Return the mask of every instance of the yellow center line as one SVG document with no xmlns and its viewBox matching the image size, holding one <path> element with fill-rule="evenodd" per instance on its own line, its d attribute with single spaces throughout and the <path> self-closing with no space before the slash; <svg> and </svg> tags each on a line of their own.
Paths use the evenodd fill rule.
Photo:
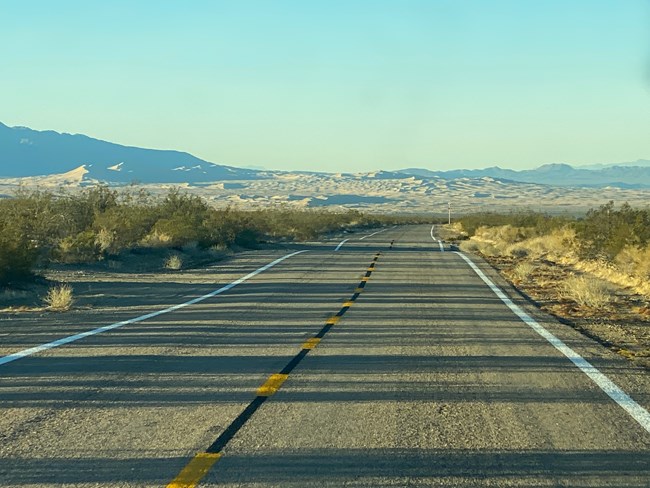
<svg viewBox="0 0 650 488">
<path fill-rule="evenodd" d="M 199 482 L 209 471 L 216 462 L 221 458 L 222 454 L 220 453 L 200 453 L 195 456 L 171 482 L 167 486 L 167 488 L 193 488 L 197 486 Z"/>
<path fill-rule="evenodd" d="M 272 374 L 262 386 L 258 388 L 257 393 L 258 396 L 270 396 L 277 392 L 284 382 L 287 380 L 288 376 L 287 374 Z"/>
<path fill-rule="evenodd" d="M 321 339 L 319 338 L 310 338 L 303 344 L 302 349 L 313 349 L 320 343 Z"/>
<path fill-rule="evenodd" d="M 204 452 L 195 455 L 175 478 L 168 484 L 166 488 L 195 488 L 201 480 L 210 470 L 215 463 L 222 457 L 222 453 L 208 453 Z M 272 374 L 257 390 L 257 395 L 267 397 L 272 395 L 277 392 L 288 378 L 288 374 Z M 313 349 L 320 343 L 321 338 L 312 337 L 302 344 L 302 349 Z M 329 316 L 326 322 L 327 325 L 334 325 L 338 323 L 341 317 L 339 315 Z M 349 300 L 344 302 L 343 307 L 351 307 L 355 301 Z M 364 289 L 361 287 L 356 287 L 354 293 L 361 293 Z M 367 271 L 374 271 L 374 263 L 367 268 Z M 364 276 L 360 282 L 366 282 L 370 279 Z M 381 253 L 377 253 L 375 262 Z"/>
</svg>

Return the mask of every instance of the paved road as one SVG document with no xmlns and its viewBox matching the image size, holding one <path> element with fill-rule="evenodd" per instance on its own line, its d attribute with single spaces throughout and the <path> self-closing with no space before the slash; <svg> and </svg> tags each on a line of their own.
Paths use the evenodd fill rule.
<svg viewBox="0 0 650 488">
<path fill-rule="evenodd" d="M 432 240 L 429 226 L 400 227 L 361 239 L 354 235 L 335 252 L 339 241 L 313 246 L 221 294 L 184 308 L 0 365 L 0 486 L 116 487 L 165 486 L 174 480 L 200 480 L 200 486 L 238 487 L 567 486 L 650 486 L 650 433 L 552 345 L 514 314 L 458 254 Z M 121 286 L 116 298 L 129 296 L 129 306 L 106 312 L 90 311 L 2 323 L 0 353 L 6 354 L 202 296 L 291 251 L 250 253 L 206 270 L 200 282 Z M 476 258 L 484 273 L 530 315 L 629 394 L 644 409 L 650 408 L 650 375 L 532 308 Z"/>
</svg>

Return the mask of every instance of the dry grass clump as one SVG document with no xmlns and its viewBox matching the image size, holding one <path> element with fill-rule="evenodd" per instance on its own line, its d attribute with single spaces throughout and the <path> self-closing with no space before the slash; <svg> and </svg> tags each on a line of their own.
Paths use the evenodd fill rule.
<svg viewBox="0 0 650 488">
<path fill-rule="evenodd" d="M 62 284 L 49 289 L 47 295 L 45 296 L 44 301 L 48 309 L 55 311 L 66 311 L 70 309 L 74 301 L 72 287 L 67 284 Z"/>
<path fill-rule="evenodd" d="M 166 269 L 173 270 L 179 270 L 182 268 L 183 262 L 182 258 L 179 255 L 175 254 L 170 256 L 165 260 L 164 266 Z"/>
<path fill-rule="evenodd" d="M 529 249 L 521 243 L 517 243 L 507 247 L 505 251 L 507 255 L 511 256 L 518 259 L 524 259 L 528 257 L 530 253 Z"/>
<path fill-rule="evenodd" d="M 466 240 L 468 241 L 464 241 L 460 242 L 459 247 L 461 251 L 471 253 L 479 252 L 480 251 L 480 247 L 478 243 L 476 241 L 472 240 Z"/>
<path fill-rule="evenodd" d="M 454 222 L 450 225 L 445 223 L 443 226 L 446 232 L 445 239 L 450 240 L 463 240 L 468 238 L 467 232 L 463 229 L 463 225 L 459 222 Z"/>
<path fill-rule="evenodd" d="M 523 261 L 516 265 L 513 269 L 511 273 L 513 278 L 517 281 L 522 282 L 528 280 L 533 272 L 534 272 L 536 268 L 531 262 Z"/>
<path fill-rule="evenodd" d="M 561 285 L 559 290 L 561 297 L 575 301 L 578 305 L 596 309 L 601 309 L 607 306 L 613 302 L 615 297 L 611 288 L 606 282 L 600 279 L 589 276 L 572 276 L 564 281 Z"/>
<path fill-rule="evenodd" d="M 644 248 L 640 248 L 633 246 L 627 246 L 615 257 L 615 263 L 620 270 L 630 275 L 646 281 L 650 280 L 650 245 Z"/>
</svg>

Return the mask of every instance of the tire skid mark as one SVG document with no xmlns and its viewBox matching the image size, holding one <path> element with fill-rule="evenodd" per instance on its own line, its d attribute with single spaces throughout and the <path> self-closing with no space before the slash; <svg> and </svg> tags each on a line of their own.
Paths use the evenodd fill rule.
<svg viewBox="0 0 650 488">
<path fill-rule="evenodd" d="M 295 368 L 307 355 L 310 351 L 316 348 L 324 337 L 331 329 L 351 307 L 360 295 L 374 270 L 381 253 L 377 252 L 351 297 L 343 303 L 339 311 L 334 315 L 328 318 L 320 331 L 310 338 L 301 346 L 301 350 L 289 361 L 279 373 L 271 374 L 267 379 L 257 390 L 255 398 L 248 405 L 218 437 L 206 450 L 195 455 L 166 488 L 194 488 L 207 474 L 213 466 L 223 455 L 222 451 L 261 406 L 274 394 L 279 390 Z"/>
</svg>

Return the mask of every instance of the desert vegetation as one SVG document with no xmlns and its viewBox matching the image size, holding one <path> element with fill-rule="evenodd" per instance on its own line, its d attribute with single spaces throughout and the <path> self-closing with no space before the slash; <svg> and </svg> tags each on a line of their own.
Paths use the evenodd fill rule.
<svg viewBox="0 0 650 488">
<path fill-rule="evenodd" d="M 376 227 L 401 222 L 417 222 L 417 217 L 393 217 L 364 214 L 358 211 L 298 210 L 286 208 L 265 208 L 254 210 L 241 210 L 233 208 L 215 209 L 200 197 L 172 189 L 162 197 L 155 197 L 143 191 L 133 190 L 120 191 L 103 186 L 97 186 L 74 193 L 58 192 L 21 191 L 15 197 L 0 200 L 0 286 L 27 279 L 38 269 L 42 269 L 53 263 L 89 263 L 101 261 L 116 263 L 120 254 L 131 251 L 162 250 L 168 256 L 160 266 L 169 269 L 180 269 L 184 261 L 174 252 L 187 248 L 203 251 L 225 251 L 240 248 L 252 248 L 262 242 L 275 241 L 309 240 L 337 231 Z"/>
<path fill-rule="evenodd" d="M 463 250 L 476 251 L 488 256 L 513 258 L 519 263 L 513 274 L 522 279 L 521 261 L 532 263 L 542 261 L 568 266 L 578 274 L 588 275 L 650 297 L 650 210 L 633 208 L 626 203 L 616 208 L 612 201 L 579 218 L 551 216 L 531 213 L 523 214 L 481 214 L 465 216 L 459 220 L 457 229 L 470 239 L 460 244 Z M 584 279 L 580 282 L 586 286 Z"/>
<path fill-rule="evenodd" d="M 73 294 L 73 290 L 71 286 L 67 284 L 59 284 L 61 285 L 54 286 L 50 288 L 44 298 L 44 303 L 49 310 L 61 312 L 69 310 L 72 306 L 74 301 Z"/>
<path fill-rule="evenodd" d="M 462 250 L 481 254 L 507 278 L 544 308 L 628 357 L 634 357 L 650 368 L 650 339 L 647 334 L 647 327 L 650 320 L 650 210 L 633 208 L 625 203 L 618 207 L 610 202 L 579 217 L 561 217 L 530 213 L 522 214 L 476 214 L 463 217 L 453 226 Z"/>
</svg>

